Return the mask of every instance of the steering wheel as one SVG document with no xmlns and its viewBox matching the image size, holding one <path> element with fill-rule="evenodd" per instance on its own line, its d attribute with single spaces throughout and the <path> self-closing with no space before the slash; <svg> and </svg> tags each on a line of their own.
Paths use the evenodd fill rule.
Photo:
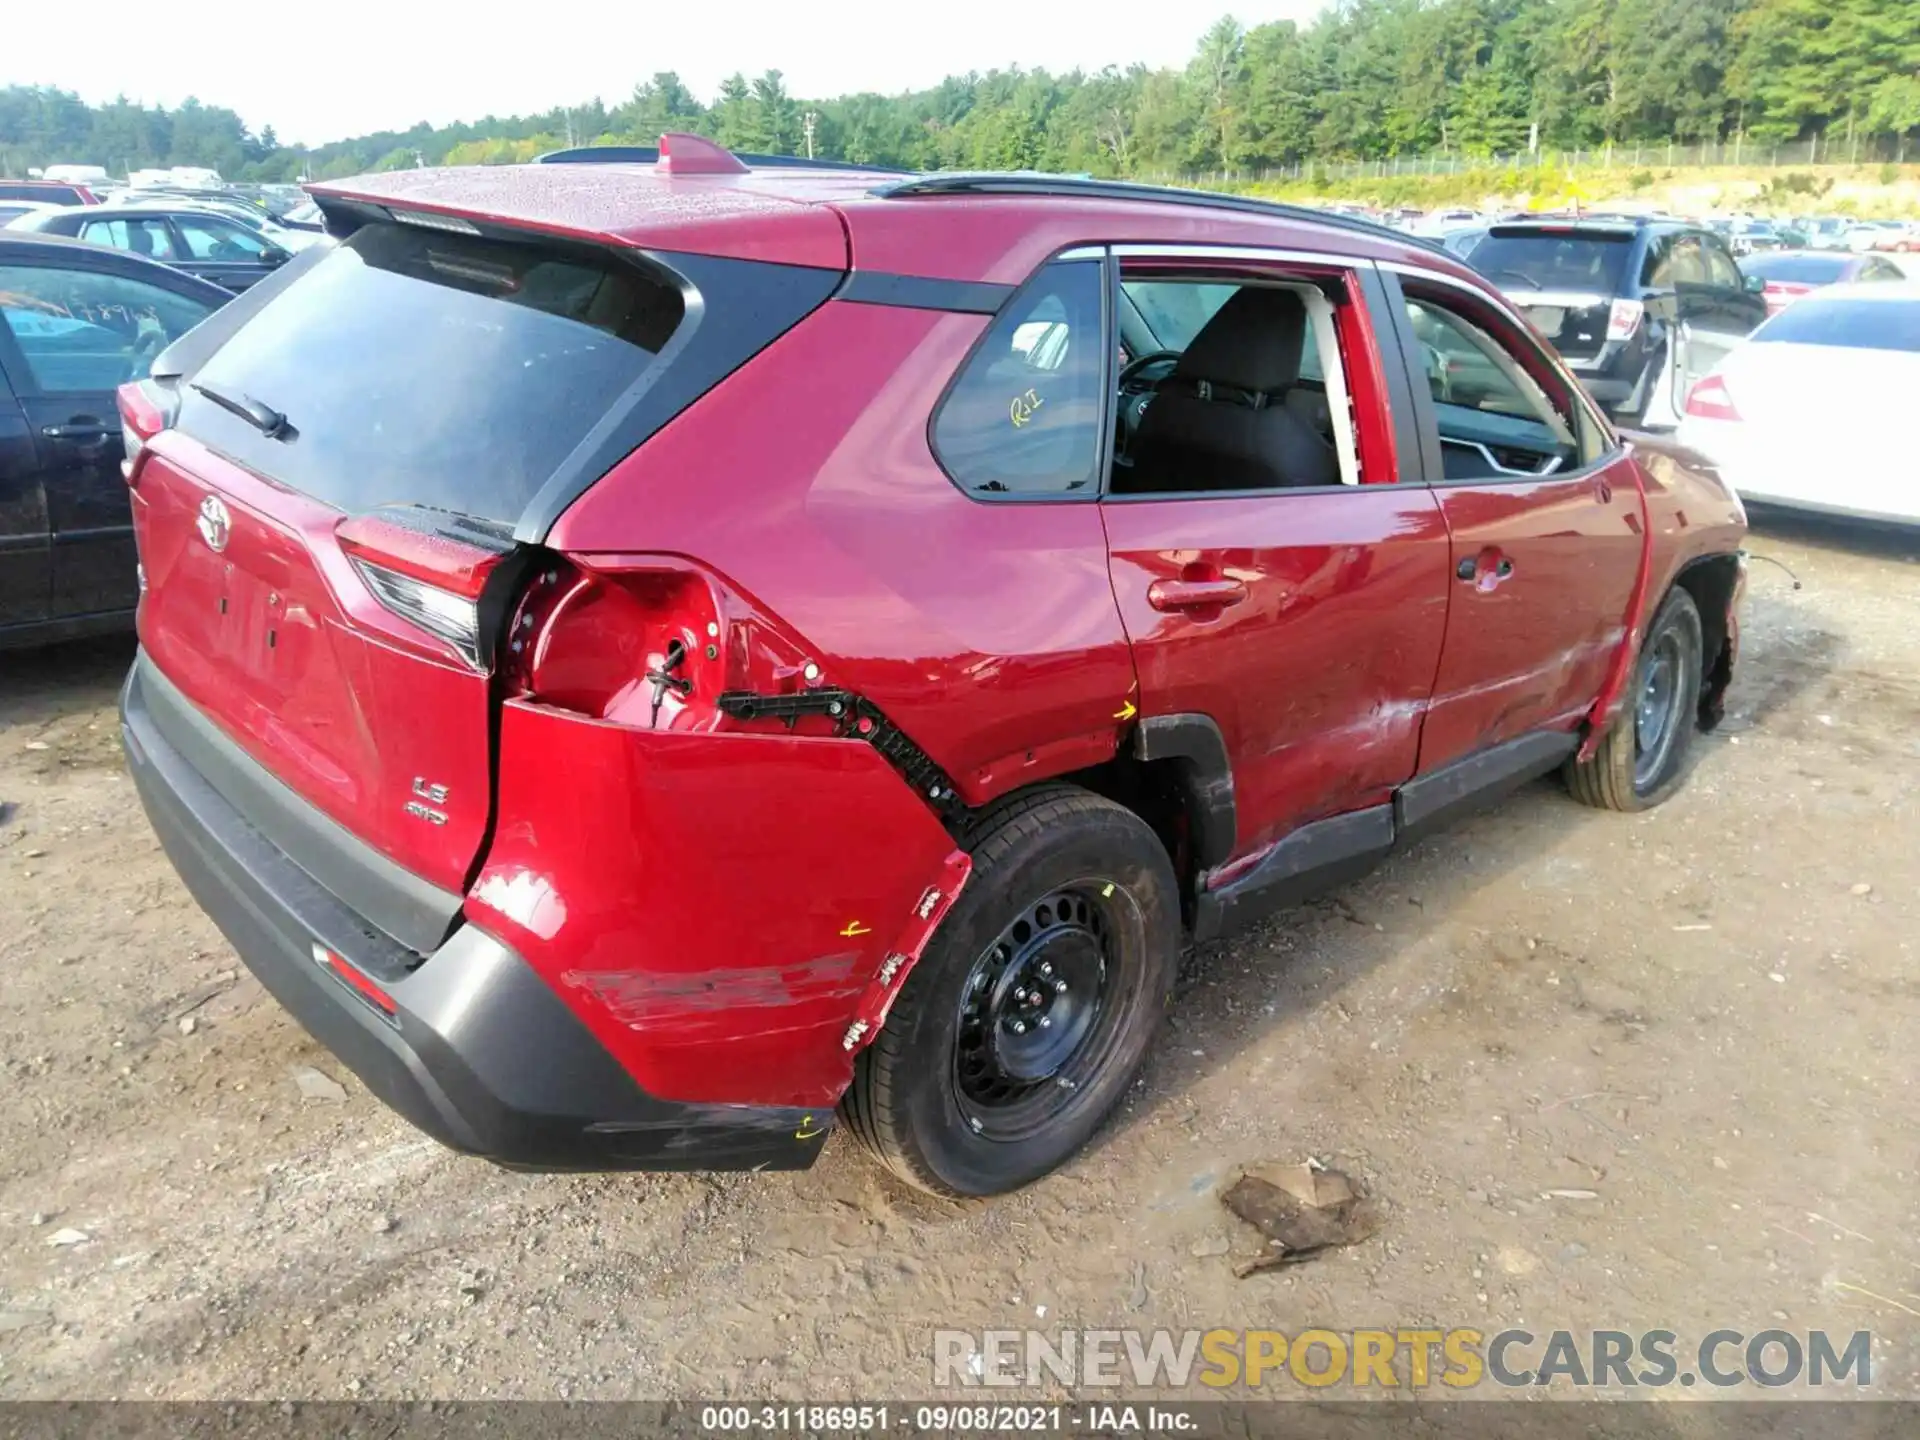
<svg viewBox="0 0 1920 1440">
<path fill-rule="evenodd" d="M 1138 383 L 1139 376 L 1152 365 L 1167 361 L 1178 361 L 1181 352 L 1173 350 L 1159 350 L 1146 353 L 1129 362 L 1119 373 L 1117 384 L 1120 391 L 1125 394 L 1130 387 Z"/>
</svg>

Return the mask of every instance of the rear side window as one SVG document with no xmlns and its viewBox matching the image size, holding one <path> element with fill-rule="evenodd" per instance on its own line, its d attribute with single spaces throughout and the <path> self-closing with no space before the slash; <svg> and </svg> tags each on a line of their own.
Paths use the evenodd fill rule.
<svg viewBox="0 0 1920 1440">
<path fill-rule="evenodd" d="M 1102 263 L 1091 261 L 1057 261 L 1044 268 L 996 317 L 952 386 L 935 416 L 930 439 L 939 461 L 955 481 L 975 496 L 1092 496 L 1097 490 L 1105 358 L 1102 341 Z"/>
<path fill-rule="evenodd" d="M 1504 290 L 1514 294 L 1516 287 L 1612 294 L 1618 292 L 1632 241 L 1626 234 L 1526 227 L 1495 227 L 1467 255 L 1470 264 Z"/>
<path fill-rule="evenodd" d="M 1785 310 L 1752 335 L 1753 343 L 1779 342 L 1920 353 L 1920 301 L 1898 300 L 1846 300 L 1821 298 L 1802 302 Z"/>
<path fill-rule="evenodd" d="M 1839 282 L 1850 258 L 1840 255 L 1794 254 L 1790 253 L 1749 257 L 1743 267 L 1746 274 L 1787 283 L 1821 285 Z"/>
<path fill-rule="evenodd" d="M 165 261 L 177 258 L 172 237 L 165 221 L 157 218 L 134 218 L 129 219 L 89 221 L 80 228 L 80 238 L 85 241 Z"/>
<path fill-rule="evenodd" d="M 505 242 L 377 223 L 362 228 L 267 304 L 194 374 L 183 399 L 180 426 L 262 474 L 352 514 L 387 504 L 413 504 L 512 524 L 545 484 L 648 370 L 683 321 L 684 304 L 678 284 L 639 260 L 606 252 Z M 195 385 L 254 400 L 284 414 L 292 439 L 270 439 L 192 389 Z"/>
</svg>

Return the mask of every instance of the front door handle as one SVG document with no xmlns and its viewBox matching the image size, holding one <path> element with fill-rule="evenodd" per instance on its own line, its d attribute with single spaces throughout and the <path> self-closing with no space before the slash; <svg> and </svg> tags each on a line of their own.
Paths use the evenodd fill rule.
<svg viewBox="0 0 1920 1440">
<path fill-rule="evenodd" d="M 1462 559 L 1457 563 L 1456 574 L 1460 580 L 1473 583 L 1483 592 L 1490 591 L 1512 576 L 1515 568 L 1513 560 L 1503 553 L 1490 549 Z"/>
<path fill-rule="evenodd" d="M 1157 611 L 1168 612 L 1223 607 L 1239 604 L 1248 597 L 1246 583 L 1235 578 L 1211 579 L 1178 580 L 1162 579 L 1153 581 L 1148 587 L 1147 596 L 1149 605 Z"/>
</svg>

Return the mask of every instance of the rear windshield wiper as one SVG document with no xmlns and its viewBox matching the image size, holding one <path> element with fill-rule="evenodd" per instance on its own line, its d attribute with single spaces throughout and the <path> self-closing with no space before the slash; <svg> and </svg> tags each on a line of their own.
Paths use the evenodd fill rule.
<svg viewBox="0 0 1920 1440">
<path fill-rule="evenodd" d="M 292 433 L 285 414 L 245 394 L 230 395 L 204 383 L 192 382 L 190 387 L 217 405 L 249 423 L 270 439 L 288 438 Z"/>
</svg>

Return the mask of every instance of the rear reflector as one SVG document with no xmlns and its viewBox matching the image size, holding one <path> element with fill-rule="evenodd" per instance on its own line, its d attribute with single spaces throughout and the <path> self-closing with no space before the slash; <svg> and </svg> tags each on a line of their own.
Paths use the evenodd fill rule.
<svg viewBox="0 0 1920 1440">
<path fill-rule="evenodd" d="M 1701 380 L 1689 393 L 1684 408 L 1687 415 L 1726 421 L 1739 421 L 1741 418 L 1721 377 L 1714 375 Z"/>
<path fill-rule="evenodd" d="M 1645 310 L 1643 302 L 1629 299 L 1617 298 L 1611 304 L 1607 334 L 1610 341 L 1621 341 L 1629 339 L 1640 326 Z"/>
<path fill-rule="evenodd" d="M 397 1003 L 370 978 L 337 953 L 316 942 L 311 947 L 312 958 L 322 969 L 389 1020 L 397 1020 Z"/>
</svg>

